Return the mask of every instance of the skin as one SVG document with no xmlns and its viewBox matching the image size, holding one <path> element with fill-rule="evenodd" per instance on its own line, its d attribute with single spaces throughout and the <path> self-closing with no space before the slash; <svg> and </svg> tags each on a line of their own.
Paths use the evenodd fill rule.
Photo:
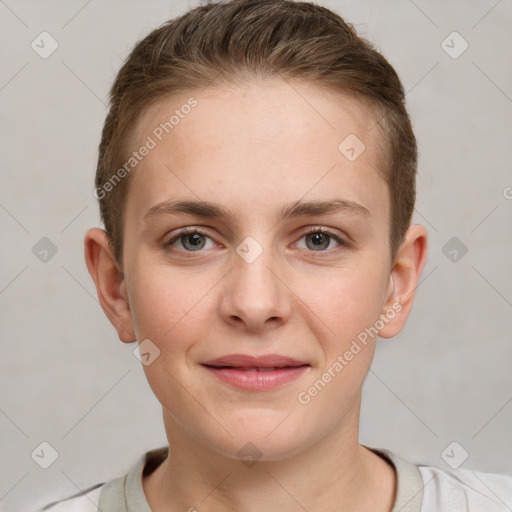
<svg viewBox="0 0 512 512">
<path fill-rule="evenodd" d="M 151 509 L 157 512 L 197 509 L 202 512 L 218 510 L 250 512 L 275 509 L 277 503 L 281 511 L 391 511 L 395 497 L 396 476 L 393 467 L 358 442 L 361 390 L 373 357 L 378 337 L 369 338 L 367 345 L 307 404 L 298 402 L 298 393 L 305 391 L 349 348 L 353 340 L 396 303 L 402 307 L 378 334 L 389 339 L 401 331 L 409 314 L 427 252 L 427 233 L 422 225 L 411 225 L 394 261 L 389 248 L 390 215 L 389 192 L 379 167 L 379 135 L 368 112 L 353 99 L 340 94 L 329 94 L 309 85 L 274 80 L 201 91 L 193 95 L 199 103 L 143 160 L 134 171 L 125 207 L 123 273 L 116 267 L 103 230 L 92 227 L 85 236 L 85 258 L 103 309 L 124 343 L 151 339 L 161 354 L 143 370 L 161 406 L 171 455 L 142 482 Z M 231 353 L 259 354 L 278 353 L 308 362 L 312 366 L 296 380 L 269 392 L 240 391 L 216 379 L 199 363 Z M 364 205 L 370 215 L 346 210 L 333 214 L 311 215 L 278 221 L 276 215 L 284 205 L 301 200 L 329 200 L 340 198 Z M 184 213 L 155 216 L 145 222 L 144 213 L 160 202 L 179 199 L 210 201 L 230 209 L 234 218 L 204 218 Z M 146 112 L 134 130 L 134 149 L 139 147 L 156 126 L 187 101 L 190 95 L 162 101 Z M 197 252 L 182 238 L 164 246 L 180 229 L 189 226 L 205 230 L 204 247 Z M 352 163 L 337 149 L 340 142 L 352 132 L 363 141 L 367 149 Z M 249 264 L 235 250 L 248 235 L 260 243 L 262 254 Z M 261 459 L 251 468 L 242 463 L 236 454 L 249 440 L 261 451 Z M 305 229 L 321 226 L 350 244 L 346 247 L 328 235 L 318 250 Z"/>
</svg>

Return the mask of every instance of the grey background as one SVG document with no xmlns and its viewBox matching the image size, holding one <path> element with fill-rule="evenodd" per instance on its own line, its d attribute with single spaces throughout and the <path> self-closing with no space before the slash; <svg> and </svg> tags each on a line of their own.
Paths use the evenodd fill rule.
<svg viewBox="0 0 512 512">
<path fill-rule="evenodd" d="M 83 258 L 83 235 L 89 227 L 100 226 L 97 204 L 92 194 L 98 141 L 106 112 L 106 96 L 116 72 L 134 43 L 162 23 L 199 2 L 175 1 L 0 1 L 0 142 L 1 166 L 0 213 L 1 239 L 0 282 L 1 339 L 0 378 L 0 499 L 2 511 L 27 510 L 125 473 L 143 451 L 167 444 L 159 404 L 151 392 L 131 345 L 122 344 L 101 309 Z M 387 448 L 409 460 L 451 469 L 441 454 L 450 443 L 457 441 L 452 457 L 463 458 L 465 449 L 470 456 L 460 467 L 512 474 L 512 271 L 512 188 L 511 162 L 512 76 L 509 58 L 512 48 L 512 1 L 334 1 L 317 2 L 340 13 L 379 48 L 397 70 L 403 82 L 420 149 L 419 195 L 414 221 L 426 224 L 430 237 L 429 256 L 410 321 L 399 337 L 379 342 L 373 366 L 364 387 L 360 442 L 370 446 Z M 43 30 L 49 32 L 60 46 L 48 59 L 42 59 L 30 46 Z M 42 469 L 30 456 L 43 440 L 51 444 L 60 456 L 48 469 Z M 470 44 L 456 60 L 447 54 L 441 43 L 455 30 Z M 45 236 L 58 248 L 48 262 L 41 262 L 31 250 Z M 452 38 L 445 43 L 459 50 L 461 41 Z M 457 236 L 459 248 L 444 245 Z M 461 258 L 461 242 L 469 251 Z"/>
</svg>

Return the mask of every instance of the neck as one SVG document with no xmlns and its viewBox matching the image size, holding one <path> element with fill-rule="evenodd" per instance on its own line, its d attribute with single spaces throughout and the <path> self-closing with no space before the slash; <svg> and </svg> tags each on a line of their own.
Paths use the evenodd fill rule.
<svg viewBox="0 0 512 512">
<path fill-rule="evenodd" d="M 354 428 L 334 429 L 315 444 L 293 456 L 280 460 L 259 460 L 253 466 L 208 449 L 186 433 L 171 417 L 163 415 L 169 442 L 169 454 L 166 460 L 152 473 L 143 479 L 143 486 L 149 505 L 154 512 L 172 512 L 180 510 L 207 512 L 222 510 L 227 512 L 234 511 L 254 512 L 279 508 L 283 512 L 295 512 L 299 510 L 320 510 L 342 512 L 356 512 L 368 510 L 375 512 L 391 512 L 395 498 L 396 475 L 392 466 L 379 456 L 359 444 L 357 437 L 358 429 L 357 420 Z"/>
</svg>

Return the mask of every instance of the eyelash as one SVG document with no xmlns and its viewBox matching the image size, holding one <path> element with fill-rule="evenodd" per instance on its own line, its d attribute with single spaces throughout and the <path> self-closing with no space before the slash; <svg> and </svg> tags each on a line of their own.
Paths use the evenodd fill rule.
<svg viewBox="0 0 512 512">
<path fill-rule="evenodd" d="M 351 244 L 346 240 L 333 233 L 333 232 L 321 226 L 315 226 L 309 228 L 306 232 L 302 234 L 299 240 L 308 235 L 319 233 L 325 234 L 339 243 L 339 247 L 333 249 L 329 249 L 316 251 L 312 250 L 308 250 L 308 252 L 313 253 L 315 257 L 323 257 L 315 253 L 337 253 L 351 247 Z M 169 240 L 164 243 L 164 247 L 171 250 L 176 250 L 180 252 L 191 253 L 201 253 L 205 250 L 191 251 L 173 248 L 172 245 L 181 238 L 187 235 L 194 234 L 199 234 L 212 239 L 212 237 L 206 232 L 199 228 L 193 228 L 184 228 L 181 230 Z M 186 257 L 195 257 L 191 255 Z"/>
</svg>

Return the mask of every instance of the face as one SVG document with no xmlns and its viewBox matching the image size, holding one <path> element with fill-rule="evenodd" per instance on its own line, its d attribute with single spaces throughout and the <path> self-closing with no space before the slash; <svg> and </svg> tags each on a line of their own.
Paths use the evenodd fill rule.
<svg viewBox="0 0 512 512">
<path fill-rule="evenodd" d="M 352 436 L 357 434 L 361 389 L 374 353 L 377 329 L 401 329 L 400 307 L 395 304 L 389 245 L 389 193 L 379 165 L 379 136 L 367 112 L 351 98 L 327 93 L 314 87 L 271 80 L 225 89 L 210 89 L 160 103 L 147 112 L 135 130 L 134 148 L 139 148 L 151 138 L 156 143 L 134 170 L 126 204 L 124 230 L 124 294 L 130 309 L 121 322 L 125 333 L 132 329 L 140 344 L 144 339 L 157 357 L 144 367 L 150 386 L 163 407 L 166 428 L 183 430 L 203 446 L 233 458 L 249 440 L 261 451 L 262 459 L 277 460 L 297 453 L 330 436 Z M 244 360 L 221 361 L 214 370 L 205 363 L 234 354 L 258 357 L 270 354 L 292 358 L 293 362 L 268 359 L 267 366 L 289 368 L 257 370 Z M 182 114 L 169 133 L 154 130 L 178 109 Z M 352 134 L 366 145 L 359 157 L 360 146 L 339 144 Z M 198 103 L 192 108 L 181 108 L 192 95 Z"/>
</svg>

